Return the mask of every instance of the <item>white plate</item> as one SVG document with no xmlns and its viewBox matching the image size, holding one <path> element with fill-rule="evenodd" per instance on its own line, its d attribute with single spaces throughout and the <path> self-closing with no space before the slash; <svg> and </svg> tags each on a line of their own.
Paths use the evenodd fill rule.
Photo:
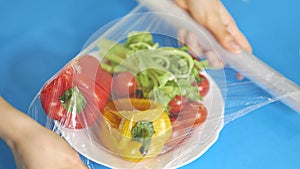
<svg viewBox="0 0 300 169">
<path fill-rule="evenodd" d="M 93 161 L 99 164 L 112 168 L 120 169 L 129 168 L 178 168 L 187 164 L 197 159 L 211 147 L 216 141 L 218 139 L 219 133 L 223 127 L 224 107 L 224 101 L 220 90 L 214 81 L 206 74 L 206 76 L 210 82 L 210 89 L 203 101 L 203 103 L 208 110 L 208 116 L 206 121 L 198 131 L 194 133 L 179 146 L 175 149 L 159 156 L 151 159 L 144 160 L 138 163 L 127 161 L 117 156 L 110 153 L 97 144 L 92 138 L 91 134 L 88 133 L 88 130 L 84 129 L 80 130 L 72 130 L 61 128 L 60 130 L 63 137 L 69 142 L 72 147 L 84 156 Z"/>
</svg>

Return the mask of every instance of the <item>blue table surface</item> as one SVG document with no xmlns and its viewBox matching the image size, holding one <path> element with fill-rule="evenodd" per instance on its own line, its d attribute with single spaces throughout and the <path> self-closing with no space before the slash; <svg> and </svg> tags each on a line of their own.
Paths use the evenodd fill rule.
<svg viewBox="0 0 300 169">
<path fill-rule="evenodd" d="M 0 78 L 0 91 L 2 96 L 19 109 L 26 112 L 32 99 L 47 80 L 79 52 L 86 41 L 96 30 L 115 19 L 124 16 L 138 4 L 132 0 L 113 0 L 105 1 L 93 0 L 85 1 L 63 0 L 42 1 L 34 0 L 22 1 L 12 0 L 8 1 L 0 0 Z M 181 168 L 238 169 L 263 169 L 267 168 L 278 169 L 300 169 L 300 115 L 279 102 L 275 102 L 254 111 L 226 125 L 221 132 L 218 140 L 206 153 L 196 160 Z M 300 1 L 296 0 L 279 1 L 269 0 L 241 0 L 237 1 L 223 0 L 225 5 L 235 19 L 240 28 L 248 38 L 253 47 L 255 55 L 300 86 L 300 14 L 299 9 Z M 13 157 L 9 149 L 4 142 L 0 139 L 0 169 L 15 169 Z M 96 168 L 107 168 L 101 165 Z"/>
</svg>

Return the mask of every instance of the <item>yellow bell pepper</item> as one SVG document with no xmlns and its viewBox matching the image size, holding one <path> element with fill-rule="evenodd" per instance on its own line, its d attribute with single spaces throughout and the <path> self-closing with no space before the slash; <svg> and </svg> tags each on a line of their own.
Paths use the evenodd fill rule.
<svg viewBox="0 0 300 169">
<path fill-rule="evenodd" d="M 102 109 L 103 120 L 100 125 L 100 129 L 98 134 L 102 145 L 112 152 L 125 158 L 131 161 L 139 161 L 146 158 L 155 157 L 161 153 L 165 145 L 172 133 L 172 127 L 170 119 L 167 113 L 164 109 L 162 105 L 151 100 L 134 98 L 129 99 L 120 99 L 109 102 L 103 110 Z"/>
</svg>

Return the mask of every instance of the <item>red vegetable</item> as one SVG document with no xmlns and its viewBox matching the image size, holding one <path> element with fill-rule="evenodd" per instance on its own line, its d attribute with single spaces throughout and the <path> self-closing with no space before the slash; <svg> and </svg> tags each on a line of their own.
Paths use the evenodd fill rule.
<svg viewBox="0 0 300 169">
<path fill-rule="evenodd" d="M 137 88 L 137 81 L 133 75 L 129 72 L 121 72 L 113 76 L 112 85 L 112 89 L 113 97 L 119 98 L 122 97 L 128 97 L 133 94 L 134 94 Z"/>
<path fill-rule="evenodd" d="M 187 101 L 187 100 L 186 96 L 182 96 L 176 95 L 168 104 L 169 111 L 171 115 L 176 116 L 177 116 L 179 112 L 183 109 L 184 106 Z"/>
<path fill-rule="evenodd" d="M 200 96 L 205 97 L 209 90 L 210 85 L 209 87 L 209 83 L 208 79 L 204 76 L 205 75 L 199 74 L 199 78 L 197 79 L 197 83 L 198 89 Z"/>
<path fill-rule="evenodd" d="M 194 101 L 191 101 L 187 102 L 184 108 L 181 112 L 179 116 L 180 119 L 184 121 L 191 126 L 195 127 L 199 126 L 206 120 L 207 116 L 207 110 L 205 106 L 202 103 Z"/>
<path fill-rule="evenodd" d="M 74 128 L 78 129 L 89 126 L 94 123 L 99 113 L 99 109 L 103 108 L 107 101 L 110 95 L 111 78 L 112 78 L 110 74 L 102 69 L 98 60 L 91 56 L 83 56 L 73 60 L 64 67 L 53 79 L 46 83 L 41 92 L 40 96 L 41 102 L 46 114 L 51 118 L 60 122 L 60 125 L 69 128 Z"/>
<path fill-rule="evenodd" d="M 183 110 L 179 112 L 177 118 L 171 118 L 172 126 L 172 134 L 170 138 L 166 144 L 167 147 L 172 148 L 173 148 L 178 145 L 186 138 L 187 138 L 193 128 L 199 126 L 206 120 L 207 116 L 207 111 L 204 105 L 198 102 L 194 101 L 190 101 L 186 103 L 185 102 Z"/>
</svg>

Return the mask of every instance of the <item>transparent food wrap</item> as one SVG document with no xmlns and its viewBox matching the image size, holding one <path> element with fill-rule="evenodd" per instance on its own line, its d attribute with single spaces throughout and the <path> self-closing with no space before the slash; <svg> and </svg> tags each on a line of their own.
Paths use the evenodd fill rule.
<svg viewBox="0 0 300 169">
<path fill-rule="evenodd" d="M 88 41 L 81 52 L 50 79 L 44 85 L 32 103 L 29 110 L 30 115 L 43 125 L 59 134 L 69 142 L 72 147 L 85 157 L 88 166 L 93 169 L 98 168 L 98 164 L 113 168 L 177 168 L 187 164 L 201 156 L 218 138 L 219 133 L 225 124 L 264 105 L 292 95 L 299 94 L 299 90 L 289 93 L 275 95 L 259 83 L 251 81 L 246 77 L 256 77 L 251 72 L 239 70 L 247 76 L 242 80 L 237 78 L 236 64 L 227 65 L 223 68 L 216 69 L 212 64 L 208 52 L 213 52 L 215 57 L 229 59 L 231 54 L 224 52 L 207 31 L 200 27 L 196 26 L 186 18 L 156 11 L 151 5 L 141 3 L 127 16 L 108 24 L 96 32 Z M 182 29 L 192 33 L 201 47 L 205 52 L 197 53 L 194 45 L 185 44 L 179 33 Z"/>
</svg>

